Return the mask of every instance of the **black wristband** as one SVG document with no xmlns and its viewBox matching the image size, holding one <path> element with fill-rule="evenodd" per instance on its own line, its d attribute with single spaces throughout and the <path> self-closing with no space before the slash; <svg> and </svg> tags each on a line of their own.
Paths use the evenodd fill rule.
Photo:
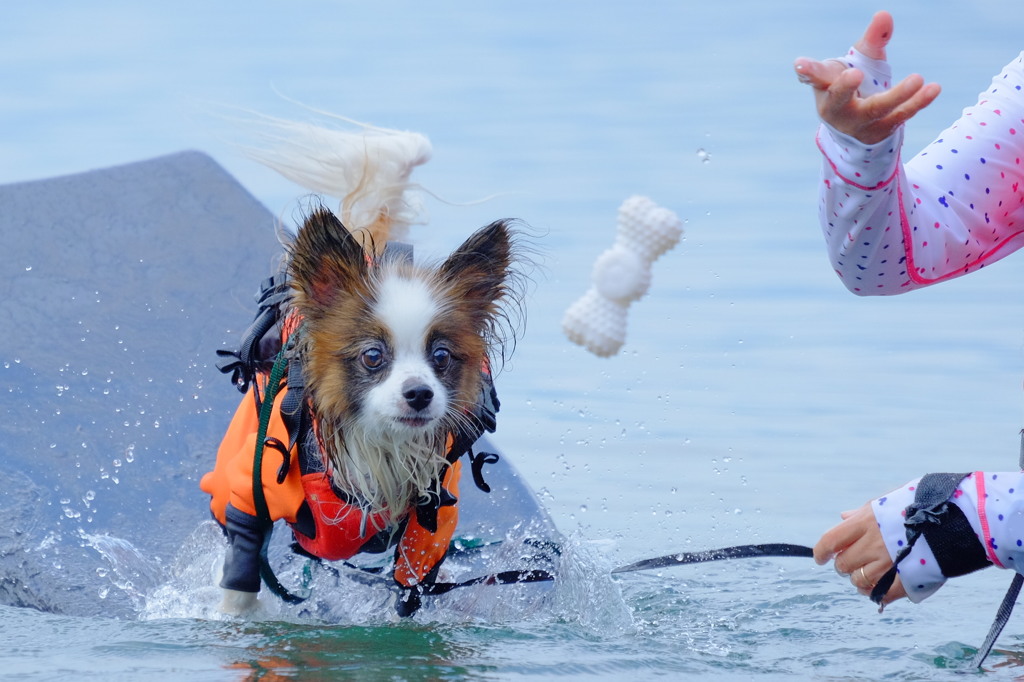
<svg viewBox="0 0 1024 682">
<path fill-rule="evenodd" d="M 870 598 L 882 607 L 884 598 L 894 582 L 900 564 L 908 555 L 919 537 L 928 537 L 930 546 L 944 577 L 953 577 L 984 568 L 988 563 L 984 550 L 962 512 L 951 500 L 962 480 L 970 474 L 962 473 L 931 473 L 922 477 L 916 486 L 915 501 L 904 510 L 904 523 L 908 540 L 896 557 L 892 566 L 881 576 L 871 592 Z"/>
<path fill-rule="evenodd" d="M 958 577 L 988 567 L 990 563 L 983 545 L 978 538 L 962 510 L 955 503 L 949 502 L 942 517 L 941 523 L 925 526 L 923 533 L 943 575 L 947 577 Z"/>
</svg>

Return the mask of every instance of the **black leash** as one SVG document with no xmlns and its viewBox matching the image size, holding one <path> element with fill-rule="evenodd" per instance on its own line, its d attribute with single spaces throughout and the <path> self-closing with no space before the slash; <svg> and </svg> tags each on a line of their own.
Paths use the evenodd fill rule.
<svg viewBox="0 0 1024 682">
<path fill-rule="evenodd" d="M 611 573 L 613 574 L 671 566 L 740 558 L 773 557 L 813 557 L 813 552 L 812 548 L 800 545 L 781 543 L 771 543 L 767 544 L 745 545 L 695 552 L 683 552 L 639 561 L 613 569 Z"/>
<path fill-rule="evenodd" d="M 737 558 L 780 556 L 813 557 L 813 552 L 811 548 L 799 545 L 774 543 L 770 544 L 737 546 L 698 552 L 686 552 L 638 561 L 612 570 L 613 574 L 671 566 Z M 1024 584 L 1024 575 L 1016 573 L 1012 581 L 1010 587 L 1002 601 L 986 638 L 977 651 L 971 662 L 971 668 L 980 669 L 1010 617 L 1021 589 Z"/>
<path fill-rule="evenodd" d="M 610 573 L 615 574 L 671 566 L 740 558 L 775 557 L 813 557 L 812 549 L 806 546 L 782 543 L 735 546 L 696 552 L 678 553 L 639 561 L 613 569 Z M 520 583 L 535 583 L 556 581 L 556 575 L 548 571 L 539 569 L 511 570 L 488 574 L 456 582 L 441 582 L 425 583 L 416 587 L 420 595 L 436 596 L 447 593 L 455 589 L 483 584 L 490 585 L 504 585 Z M 262 576 L 272 591 L 288 603 L 299 603 L 309 596 L 308 588 L 300 595 L 292 594 L 275 579 L 270 571 Z M 379 577 L 381 582 L 386 582 L 379 569 L 364 569 L 345 562 L 347 567 L 360 573 Z M 263 565 L 268 567 L 268 563 L 264 560 Z"/>
<path fill-rule="evenodd" d="M 556 575 L 544 570 L 536 569 L 532 570 L 510 570 L 482 576 L 458 582 L 438 582 L 423 584 L 420 589 L 421 594 L 430 595 L 437 595 L 444 594 L 456 588 L 467 587 L 480 584 L 497 585 L 520 583 L 530 583 L 554 581 Z"/>
<path fill-rule="evenodd" d="M 777 543 L 736 546 L 696 552 L 684 552 L 639 561 L 613 569 L 612 574 L 660 568 L 664 567 L 738 558 L 775 557 L 813 557 L 813 550 L 809 547 L 793 544 Z M 979 648 L 971 662 L 971 668 L 980 668 L 994 646 L 995 642 L 1009 620 L 1024 582 L 1024 575 L 1016 573 L 1012 581 L 1010 587 L 1002 601 L 986 638 Z"/>
</svg>

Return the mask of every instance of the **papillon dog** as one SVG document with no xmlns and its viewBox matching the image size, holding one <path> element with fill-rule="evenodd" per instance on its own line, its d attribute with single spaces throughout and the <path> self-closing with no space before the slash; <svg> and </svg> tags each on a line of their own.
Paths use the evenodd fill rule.
<svg viewBox="0 0 1024 682">
<path fill-rule="evenodd" d="M 413 168 L 427 159 L 431 147 L 422 135 L 370 128 L 356 134 L 274 120 L 275 149 L 252 153 L 257 159 L 312 191 L 342 199 L 336 211 L 317 201 L 285 245 L 285 265 L 291 292 L 281 317 L 298 321 L 293 341 L 285 350 L 301 368 L 304 379 L 303 403 L 310 412 L 314 445 L 337 501 L 329 511 L 302 480 L 303 508 L 277 514 L 265 520 L 288 519 L 301 543 L 301 514 L 308 512 L 322 533 L 348 523 L 355 547 L 375 531 L 391 532 L 408 575 L 395 574 L 400 586 L 410 588 L 441 564 L 454 524 L 443 534 L 418 515 L 432 498 L 434 527 L 440 505 L 454 506 L 457 481 L 441 490 L 441 480 L 455 471 L 453 436 L 473 432 L 476 407 L 487 387 L 490 366 L 505 354 L 505 343 L 514 338 L 521 299 L 517 235 L 510 221 L 499 220 L 476 232 L 441 263 L 417 264 L 386 249 L 388 241 L 403 238 L 418 215 L 408 178 Z M 225 611 L 238 613 L 254 605 L 259 584 L 254 557 L 236 557 L 259 546 L 260 537 L 248 537 L 251 514 L 232 524 L 238 510 L 218 500 L 216 470 L 201 485 L 214 496 L 213 513 L 225 524 L 231 545 L 225 565 Z M 223 442 L 216 469 L 254 470 L 252 452 L 226 453 Z M 434 551 L 406 538 L 414 526 L 422 534 L 439 533 L 433 564 L 411 555 Z M 347 558 L 353 549 L 319 548 L 324 558 Z M 264 474 L 263 486 L 270 496 L 275 489 Z M 288 486 L 292 473 L 276 482 Z M 239 465 L 221 463 L 234 456 Z"/>
</svg>

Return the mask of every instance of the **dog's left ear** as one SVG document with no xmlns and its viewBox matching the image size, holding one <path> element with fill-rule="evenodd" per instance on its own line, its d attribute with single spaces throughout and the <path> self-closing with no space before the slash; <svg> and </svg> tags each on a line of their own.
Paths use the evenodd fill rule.
<svg viewBox="0 0 1024 682">
<path fill-rule="evenodd" d="M 365 276 L 368 266 L 367 256 L 357 237 L 350 233 L 332 211 L 322 206 L 315 210 L 307 217 L 290 249 L 291 257 L 289 268 L 290 276 L 297 295 L 295 301 L 303 316 L 314 321 L 321 319 L 342 295 L 359 295 L 365 287 Z"/>
<path fill-rule="evenodd" d="M 449 256 L 440 269 L 441 274 L 459 297 L 485 306 L 502 297 L 506 291 L 506 284 L 512 259 L 512 238 L 508 220 L 499 220 L 477 231 Z"/>
</svg>

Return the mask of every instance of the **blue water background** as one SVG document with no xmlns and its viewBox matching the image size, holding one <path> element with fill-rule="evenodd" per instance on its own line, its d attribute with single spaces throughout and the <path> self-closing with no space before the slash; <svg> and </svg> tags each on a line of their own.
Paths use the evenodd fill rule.
<svg viewBox="0 0 1024 682">
<path fill-rule="evenodd" d="M 374 124 L 423 132 L 434 142 L 434 159 L 416 173 L 418 181 L 447 202 L 429 201 L 431 223 L 412 232 L 420 253 L 442 254 L 494 217 L 518 216 L 532 227 L 540 264 L 527 304 L 527 329 L 499 380 L 503 407 L 497 441 L 536 489 L 564 532 L 599 549 L 610 565 L 667 552 L 773 540 L 810 544 L 846 510 L 926 471 L 1012 468 L 1016 462 L 1022 416 L 1022 279 L 1019 255 L 954 283 L 892 299 L 859 299 L 845 292 L 826 262 L 816 216 L 817 153 L 810 93 L 791 74 L 794 56 L 837 56 L 859 34 L 877 5 L 783 2 L 526 2 L 513 3 L 313 2 L 277 3 L 21 3 L 5 6 L 0 29 L 0 183 L 51 177 L 192 149 L 207 151 L 273 212 L 289 220 L 301 190 L 247 160 L 232 144 L 244 140 L 226 118 L 233 107 L 290 118 L 310 117 L 296 102 Z M 131 623 L 60 618 L 13 609 L 3 609 L 1 667 L 19 679 L 97 678 L 236 679 L 231 660 L 288 659 L 283 676 L 331 674 L 423 679 L 691 675 L 818 678 L 934 678 L 980 642 L 1009 576 L 992 571 L 956 581 L 923 605 L 898 604 L 880 617 L 829 569 L 782 560 L 676 569 L 623 581 L 623 600 L 636 622 L 622 631 L 566 621 L 474 626 L 324 629 L 179 620 Z M 891 2 L 897 25 L 890 56 L 898 77 L 914 70 L 944 85 L 943 95 L 907 130 L 907 150 L 925 146 L 1023 48 L 1024 16 L 1010 2 Z M 656 263 L 651 291 L 632 308 L 628 345 L 613 359 L 598 359 L 566 341 L 558 328 L 562 313 L 587 287 L 591 262 L 611 243 L 618 204 L 638 192 L 685 218 L 686 240 Z M 1012 650 L 1024 650 L 1024 621 L 1017 619 L 1000 642 Z M 1004 675 L 1020 674 L 1014 655 L 1000 654 Z M 602 608 L 581 599 L 580 612 Z"/>
</svg>

